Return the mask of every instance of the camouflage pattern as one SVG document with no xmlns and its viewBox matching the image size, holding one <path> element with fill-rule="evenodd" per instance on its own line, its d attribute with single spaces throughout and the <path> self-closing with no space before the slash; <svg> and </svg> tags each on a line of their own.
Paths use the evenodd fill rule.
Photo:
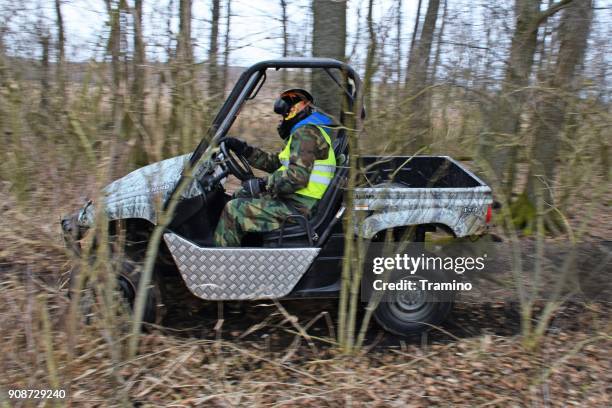
<svg viewBox="0 0 612 408">
<path fill-rule="evenodd" d="M 327 158 L 329 151 L 329 146 L 316 126 L 306 125 L 299 127 L 293 134 L 290 149 L 291 153 L 288 168 L 282 172 L 278 170 L 281 166 L 277 153 L 269 153 L 255 147 L 248 159 L 249 163 L 254 167 L 272 174 L 268 177 L 267 188 L 268 192 L 275 198 L 286 198 L 311 207 L 317 200 L 292 193 L 307 186 L 315 160 L 322 160 Z"/>
<path fill-rule="evenodd" d="M 145 219 L 155 224 L 160 203 L 165 202 L 179 180 L 182 172 L 191 154 L 187 154 L 168 159 L 142 167 L 112 182 L 104 188 L 104 209 L 108 220 L 115 220 L 131 218 L 140 218 Z M 194 173 L 194 179 L 181 196 L 184 199 L 195 197 L 204 193 L 203 189 L 198 181 L 207 166 L 200 166 Z M 95 210 L 93 205 L 88 204 L 80 210 L 77 220 L 79 225 L 83 227 L 93 226 Z"/>
<path fill-rule="evenodd" d="M 104 199 L 103 206 L 106 216 L 110 220 L 141 218 L 156 224 L 160 203 L 165 202 L 177 183 L 191 154 L 185 154 L 142 167 L 114 181 L 104 188 Z M 268 153 L 256 148 L 248 159 L 254 167 L 274 174 L 269 177 L 267 186 L 272 198 L 282 199 L 288 202 L 299 212 L 307 217 L 318 200 L 291 193 L 306 186 L 315 160 L 327 156 L 328 146 L 316 127 L 309 125 L 298 128 L 294 134 L 291 148 L 292 152 L 289 168 L 285 171 L 277 171 L 281 165 L 276 154 Z M 182 194 L 183 199 L 195 197 L 204 193 L 198 181 L 206 168 L 203 164 L 195 172 L 193 181 Z M 89 203 L 79 211 L 77 219 L 78 225 L 82 227 L 91 227 L 94 222 L 95 207 Z"/>
<path fill-rule="evenodd" d="M 308 197 L 295 194 L 297 190 L 304 188 L 308 183 L 315 160 L 327 158 L 329 146 L 316 126 L 306 125 L 297 129 L 292 135 L 290 163 L 287 169 L 283 171 L 279 170 L 281 164 L 277 154 L 267 152 L 255 147 L 247 159 L 252 166 L 261 170 L 272 173 L 267 179 L 267 193 L 260 198 L 245 198 L 243 192 L 239 191 L 236 198 L 227 203 L 214 233 L 214 241 L 216 246 L 239 246 L 242 238 L 247 232 L 266 232 L 279 229 L 282 222 L 287 216 L 297 212 L 308 217 L 318 200 Z"/>
<path fill-rule="evenodd" d="M 356 226 L 356 234 L 368 239 L 372 238 L 377 232 L 396 227 L 426 224 L 440 224 L 449 227 L 457 237 L 462 237 L 482 234 L 487 230 L 486 217 L 488 206 L 493 203 L 491 188 L 468 169 L 460 163 L 448 156 L 431 156 L 442 157 L 446 161 L 454 164 L 480 185 L 473 187 L 443 188 L 436 187 L 408 188 L 401 184 L 387 183 L 365 188 L 355 188 L 354 209 L 358 211 L 368 211 L 361 225 Z"/>
<path fill-rule="evenodd" d="M 395 227 L 426 224 L 441 224 L 449 227 L 457 237 L 461 237 L 483 233 L 486 228 L 485 218 L 488 206 L 493 202 L 490 188 L 485 185 L 477 187 L 461 188 L 407 188 L 402 185 L 389 184 L 374 186 L 370 188 L 357 188 L 355 192 L 354 209 L 360 211 L 367 211 L 368 215 L 357 229 L 356 234 L 368 239 L 372 238 L 377 232 Z"/>
<path fill-rule="evenodd" d="M 283 219 L 294 212 L 287 204 L 280 200 L 269 197 L 257 198 L 244 198 L 240 197 L 232 200 L 227 203 L 222 213 L 214 234 L 214 241 L 216 246 L 232 247 L 236 247 L 240 246 L 242 237 L 249 232 L 265 232 L 279 229 Z"/>
</svg>

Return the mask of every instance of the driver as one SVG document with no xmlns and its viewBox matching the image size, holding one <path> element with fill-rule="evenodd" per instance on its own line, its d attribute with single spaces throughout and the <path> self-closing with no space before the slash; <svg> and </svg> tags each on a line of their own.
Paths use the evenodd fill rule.
<svg viewBox="0 0 612 408">
<path fill-rule="evenodd" d="M 228 137 L 223 140 L 228 148 L 246 159 L 254 167 L 272 174 L 264 178 L 252 178 L 242 183 L 242 189 L 225 206 L 214 234 L 214 242 L 216 246 L 240 246 L 242 237 L 248 232 L 266 232 L 279 229 L 282 222 L 289 214 L 301 214 L 309 218 L 314 207 L 324 194 L 334 175 L 336 162 L 329 131 L 333 122 L 330 117 L 317 110 L 313 103 L 313 96 L 304 89 L 291 89 L 281 93 L 274 103 L 274 112 L 282 116 L 277 129 L 280 136 L 286 144 L 279 154 L 269 153 L 250 145 L 238 138 Z"/>
</svg>

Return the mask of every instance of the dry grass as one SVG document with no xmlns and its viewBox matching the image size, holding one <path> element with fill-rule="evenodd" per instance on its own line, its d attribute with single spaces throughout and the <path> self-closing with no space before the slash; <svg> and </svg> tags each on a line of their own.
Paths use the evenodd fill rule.
<svg viewBox="0 0 612 408">
<path fill-rule="evenodd" d="M 388 349 L 352 357 L 339 356 L 333 349 L 320 350 L 316 355 L 304 349 L 286 359 L 287 350 L 271 352 L 258 344 L 224 340 L 187 339 L 155 330 L 143 336 L 138 357 L 113 363 L 113 350 L 121 349 L 125 342 L 110 343 L 105 341 L 102 327 L 80 326 L 72 357 L 66 347 L 69 343 L 62 318 L 68 304 L 62 294 L 35 284 L 30 286 L 13 279 L 3 281 L 1 310 L 2 316 L 2 389 L 37 388 L 56 382 L 68 392 L 74 406 L 115 406 L 140 403 L 150 406 L 338 406 L 352 405 L 399 406 L 457 405 L 476 406 L 539 405 L 562 406 L 609 406 L 610 371 L 608 367 L 612 343 L 609 337 L 595 336 L 580 332 L 562 331 L 549 335 L 538 354 L 527 354 L 515 338 L 490 335 L 430 346 L 408 345 L 401 349 Z M 53 327 L 49 341 L 40 327 L 42 311 L 46 302 Z M 49 359 L 53 360 L 56 372 L 49 371 Z"/>
<path fill-rule="evenodd" d="M 69 303 L 59 277 L 68 270 L 68 257 L 60 243 L 55 218 L 46 213 L 16 206 L 5 200 L 1 233 L 2 266 L 0 288 L 2 396 L 8 389 L 49 387 L 54 382 L 67 391 L 73 406 L 119 406 L 142 404 L 146 406 L 412 406 L 446 405 L 483 406 L 534 405 L 565 406 L 609 406 L 611 374 L 609 368 L 611 349 L 609 309 L 601 305 L 593 305 L 581 317 L 584 321 L 579 327 L 561 326 L 547 335 L 540 350 L 534 353 L 526 352 L 515 335 L 482 334 L 453 341 L 426 345 L 402 341 L 399 347 L 377 347 L 354 357 L 342 356 L 333 348 L 317 340 L 314 349 L 295 327 L 309 327 L 307 318 L 299 315 L 290 320 L 272 307 L 263 316 L 258 327 L 216 334 L 211 327 L 204 336 L 188 337 L 176 331 L 152 329 L 142 337 L 138 356 L 131 360 L 124 359 L 127 339 L 116 334 L 109 337 L 109 329 L 101 321 L 89 326 L 80 324 L 73 339 L 66 330 L 66 318 Z M 266 336 L 248 336 L 268 325 L 275 325 L 286 338 L 288 346 L 273 348 L 266 346 Z M 50 323 L 47 331 L 44 322 L 48 314 Z"/>
<path fill-rule="evenodd" d="M 580 314 L 572 315 L 579 325 L 562 325 L 549 330 L 537 352 L 526 352 L 515 330 L 493 335 L 491 329 L 508 323 L 479 316 L 480 332 L 449 341 L 395 343 L 391 348 L 376 344 L 376 333 L 362 354 L 350 357 L 340 355 L 329 343 L 333 342 L 331 330 L 321 333 L 310 327 L 311 315 L 286 316 L 273 306 L 252 325 L 225 330 L 226 322 L 216 322 L 203 332 L 153 328 L 142 337 L 137 358 L 126 359 L 127 337 L 103 319 L 91 325 L 78 324 L 73 335 L 67 329 L 69 302 L 64 284 L 71 260 L 60 239 L 59 216 L 71 212 L 109 180 L 104 174 L 109 165 L 110 137 L 107 111 L 94 103 L 96 91 L 94 83 L 91 90 L 66 110 L 83 125 L 84 139 L 70 125 L 62 112 L 45 118 L 38 112 L 36 92 L 16 88 L 3 96 L 2 102 L 18 96 L 21 100 L 0 106 L 2 117 L 14 117 L 14 122 L 2 124 L 8 150 L 2 154 L 0 196 L 0 371 L 0 402 L 5 402 L 8 388 L 47 388 L 55 383 L 68 392 L 72 406 L 317 406 L 448 406 L 526 406 L 610 406 L 610 362 L 611 353 L 609 304 L 587 305 Z M 588 219 L 586 239 L 608 239 L 610 231 L 610 190 L 599 196 L 598 187 L 607 182 L 597 177 L 591 147 L 574 172 L 562 166 L 567 176 L 558 187 L 560 192 L 571 191 L 567 212 L 570 222 L 577 228 L 585 221 L 584 204 L 596 197 L 597 205 Z M 432 150 L 472 157 L 478 120 L 459 104 L 450 111 L 448 131 L 436 129 L 440 136 Z M 255 109 L 249 117 L 241 117 L 232 132 L 268 149 L 279 147 L 271 115 Z M 379 111 L 370 135 L 363 145 L 372 147 L 372 152 L 392 149 L 393 141 L 407 136 L 386 131 L 384 113 Z M 151 138 L 164 138 L 167 108 L 161 118 L 150 118 Z M 269 347 L 270 337 L 264 329 L 271 326 L 283 337 L 282 347 Z M 90 164 L 86 151 L 93 149 L 96 161 Z M 200 317 L 188 317 L 196 326 Z M 389 135 L 382 145 L 379 134 Z"/>
</svg>

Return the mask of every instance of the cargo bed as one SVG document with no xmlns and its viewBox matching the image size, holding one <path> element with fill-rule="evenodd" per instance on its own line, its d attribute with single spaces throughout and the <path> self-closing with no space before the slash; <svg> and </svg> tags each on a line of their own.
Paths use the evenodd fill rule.
<svg viewBox="0 0 612 408">
<path fill-rule="evenodd" d="M 365 238 L 372 238 L 377 232 L 390 228 L 414 225 L 435 224 L 447 227 L 458 237 L 479 234 L 486 230 L 487 216 L 492 200 L 491 189 L 480 179 L 458 162 L 447 156 L 385 157 L 366 156 L 361 158 L 363 168 L 367 171 L 360 187 L 356 188 L 354 205 L 356 210 L 367 212 L 364 221 L 358 228 L 358 233 Z"/>
</svg>

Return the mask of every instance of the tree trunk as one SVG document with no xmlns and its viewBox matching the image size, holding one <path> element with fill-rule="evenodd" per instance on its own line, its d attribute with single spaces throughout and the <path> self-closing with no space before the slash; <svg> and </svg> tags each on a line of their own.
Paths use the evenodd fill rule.
<svg viewBox="0 0 612 408">
<path fill-rule="evenodd" d="M 110 141 L 110 155 L 111 161 L 110 166 L 111 172 L 110 176 L 114 179 L 122 172 L 120 161 L 121 152 L 123 151 L 121 135 L 122 127 L 123 105 L 124 100 L 123 98 L 121 84 L 122 79 L 121 68 L 121 22 L 120 15 L 121 13 L 120 4 L 116 4 L 111 0 L 106 0 L 107 11 L 109 19 L 110 33 L 108 43 L 107 52 L 111 58 L 111 91 L 112 113 L 112 137 Z"/>
<path fill-rule="evenodd" d="M 212 14 L 210 38 L 210 43 L 208 57 L 209 76 L 208 87 L 209 95 L 211 98 L 212 105 L 216 105 L 220 99 L 221 93 L 221 85 L 219 76 L 218 55 L 218 41 L 219 31 L 220 9 L 220 0 L 212 0 Z"/>
<path fill-rule="evenodd" d="M 46 28 L 40 28 L 41 31 L 39 35 L 42 50 L 41 63 L 41 92 L 40 105 L 42 110 L 46 111 L 49 107 L 50 89 L 50 69 L 49 56 L 50 40 L 50 36 Z"/>
<path fill-rule="evenodd" d="M 536 48 L 534 59 L 537 57 L 537 63 L 534 63 L 535 79 L 537 83 L 541 83 L 546 82 L 548 73 L 551 68 L 550 65 L 554 56 L 552 50 L 556 49 L 556 35 L 550 35 L 550 41 L 546 41 L 549 36 L 549 31 L 552 31 L 550 21 L 548 21 L 542 25 L 542 35 L 539 39 Z M 548 0 L 548 8 L 553 4 L 553 0 Z"/>
<path fill-rule="evenodd" d="M 180 0 L 179 5 L 179 31 L 175 59 L 172 65 L 174 87 L 173 92 L 172 110 L 170 122 L 170 129 L 173 136 L 174 140 L 178 142 L 180 152 L 186 152 L 192 149 L 192 132 L 191 128 L 192 116 L 192 93 L 194 73 L 193 72 L 193 53 L 191 25 L 192 13 L 192 0 Z M 172 155 L 179 152 L 171 150 Z"/>
<path fill-rule="evenodd" d="M 314 57 L 328 57 L 340 60 L 345 60 L 346 32 L 346 12 L 347 4 L 346 0 L 313 0 L 313 28 L 312 51 Z M 317 106 L 338 119 L 341 109 L 341 91 L 333 81 L 321 69 L 312 71 L 312 90 Z"/>
<path fill-rule="evenodd" d="M 575 77 L 585 56 L 592 17 L 592 9 L 591 0 L 574 0 L 567 8 L 563 14 L 558 33 L 559 47 L 557 58 L 553 73 L 547 82 L 545 92 L 537 102 L 537 111 L 538 115 L 534 128 L 534 142 L 532 148 L 532 161 L 526 191 L 527 197 L 530 203 L 535 205 L 537 195 L 543 198 L 545 203 L 553 205 L 553 198 L 551 192 L 554 182 L 555 164 L 558 154 L 561 133 L 564 125 L 567 102 L 567 98 L 576 94 Z"/>
<path fill-rule="evenodd" d="M 193 55 L 191 23 L 192 15 L 192 0 L 180 0 L 179 5 L 179 31 L 176 55 L 178 60 L 184 63 L 191 64 L 193 61 Z"/>
<path fill-rule="evenodd" d="M 61 0 L 55 0 L 55 6 L 57 30 L 57 42 L 56 79 L 59 92 L 63 100 L 65 101 L 66 96 L 65 65 L 65 37 L 63 17 L 61 9 Z"/>
<path fill-rule="evenodd" d="M 143 0 L 135 0 L 134 7 L 132 11 L 134 24 L 133 41 L 134 52 L 133 59 L 133 75 L 132 92 L 133 104 L 132 108 L 136 118 L 140 121 L 140 125 L 144 125 L 145 103 L 145 88 L 146 84 L 145 57 L 145 46 L 143 38 L 142 18 Z"/>
<path fill-rule="evenodd" d="M 525 93 L 522 89 L 528 85 L 536 48 L 538 26 L 535 22 L 539 9 L 541 0 L 516 0 L 516 22 L 515 31 L 512 38 L 509 58 L 507 62 L 505 76 L 501 91 L 497 98 L 495 118 L 492 122 L 491 132 L 493 136 L 489 148 L 496 150 L 486 154 L 490 161 L 498 181 L 506 194 L 510 194 L 512 189 L 514 174 L 514 160 L 516 156 L 516 147 L 498 147 L 499 145 L 512 143 L 511 138 L 519 136 L 520 118 L 525 98 Z"/>
<path fill-rule="evenodd" d="M 223 66 L 223 79 L 222 83 L 223 95 L 224 96 L 226 91 L 229 79 L 229 58 L 230 50 L 231 16 L 231 0 L 227 0 L 226 5 L 226 28 L 224 38 Z"/>
<path fill-rule="evenodd" d="M 402 72 L 401 65 L 402 67 L 402 54 L 401 50 L 402 38 L 402 0 L 397 0 L 396 30 L 395 64 L 396 78 L 396 94 L 399 94 L 400 87 L 401 82 Z"/>
<path fill-rule="evenodd" d="M 0 25 L 0 87 L 5 85 L 8 79 L 8 69 L 6 59 L 6 53 L 4 40 L 4 36 L 7 29 L 5 25 Z"/>
<path fill-rule="evenodd" d="M 431 83 L 435 83 L 436 79 L 437 70 L 440 63 L 440 60 L 442 44 L 446 24 L 448 7 L 448 1 L 444 0 L 443 5 L 443 12 L 441 20 L 441 25 L 437 35 L 436 48 L 435 55 L 432 67 Z"/>
<path fill-rule="evenodd" d="M 408 73 L 412 64 L 414 64 L 415 55 L 413 53 L 415 52 L 416 48 L 415 49 L 416 39 L 418 34 L 420 22 L 420 15 L 422 0 L 418 0 L 417 9 L 417 13 L 415 18 L 413 30 L 411 38 L 410 47 L 408 51 L 408 55 L 407 68 L 406 72 Z M 406 83 L 410 80 L 406 77 Z"/>
<path fill-rule="evenodd" d="M 493 48 L 492 43 L 492 29 L 491 25 L 487 25 L 485 32 L 485 48 L 483 57 L 484 65 L 478 87 L 480 91 L 484 94 L 486 94 L 488 89 L 489 83 L 488 79 L 491 77 L 491 69 L 493 62 L 494 58 L 491 57 L 492 54 L 491 49 Z M 485 15 L 485 19 L 488 21 L 493 21 L 494 15 L 490 8 L 488 8 Z"/>
<path fill-rule="evenodd" d="M 443 10 L 440 28 L 437 35 L 435 55 L 432 67 L 431 77 L 428 84 L 436 84 L 437 71 L 440 64 L 441 57 L 441 53 L 444 37 L 445 28 L 447 19 L 448 4 L 448 0 L 443 0 Z M 445 119 L 445 115 L 447 108 L 448 98 L 449 92 L 446 88 L 442 97 L 443 101 L 439 102 L 439 106 L 438 109 L 434 109 L 434 100 L 430 92 L 426 93 L 427 100 L 425 103 L 429 113 L 439 111 L 443 112 L 441 116 Z M 441 131 L 437 134 L 446 135 L 448 130 L 445 125 L 445 121 L 443 120 Z M 433 119 L 430 118 L 430 124 L 432 131 L 434 128 Z M 433 139 L 437 137 L 432 134 Z"/>
<path fill-rule="evenodd" d="M 143 13 L 143 0 L 135 0 L 134 7 L 128 9 L 132 16 L 133 22 L 133 56 L 131 62 L 132 81 L 131 84 L 131 115 L 130 120 L 126 122 L 126 129 L 128 139 L 134 142 L 130 147 L 131 152 L 130 159 L 130 163 L 140 166 L 145 165 L 149 161 L 147 155 L 142 130 L 145 126 L 145 112 L 146 108 L 145 103 L 146 71 L 145 66 L 146 62 L 145 45 L 143 37 L 142 17 Z M 136 122 L 135 126 L 132 125 L 132 121 Z"/>
<path fill-rule="evenodd" d="M 282 34 L 283 42 L 283 46 L 282 57 L 288 57 L 288 48 L 289 44 L 288 29 L 287 0 L 280 0 L 281 12 Z M 281 69 L 281 81 L 283 89 L 288 89 L 288 71 L 285 69 Z"/>
<path fill-rule="evenodd" d="M 528 86 L 536 48 L 538 28 L 546 19 L 568 4 L 571 0 L 563 0 L 544 11 L 539 12 L 541 0 L 516 0 L 515 6 L 516 20 L 515 28 L 510 47 L 510 54 L 507 61 L 505 74 L 501 90 L 497 96 L 496 102 L 491 110 L 491 131 L 481 141 L 481 147 L 484 157 L 489 163 L 494 172 L 494 176 L 506 194 L 510 194 L 512 189 L 514 174 L 514 164 L 517 152 L 516 147 L 519 143 L 510 139 L 519 135 L 522 110 L 526 98 L 524 88 Z M 500 147 L 501 144 L 513 146 Z"/>
<path fill-rule="evenodd" d="M 120 13 L 119 5 L 114 5 L 111 0 L 107 0 L 107 10 L 109 17 L 110 33 L 108 43 L 107 52 L 111 58 L 111 82 L 112 104 L 112 115 L 114 123 L 116 127 L 117 132 L 119 128 L 120 116 L 120 107 L 122 99 L 121 94 L 121 63 L 120 59 L 121 43 L 121 36 Z"/>
<path fill-rule="evenodd" d="M 428 6 L 420 37 L 411 54 L 407 75 L 407 96 L 409 99 L 407 115 L 409 115 L 409 125 L 412 147 L 418 149 L 426 143 L 428 134 L 430 133 L 430 112 L 429 108 L 428 97 L 430 82 L 428 74 L 429 62 L 438 12 L 439 8 L 439 0 L 429 0 Z"/>
<path fill-rule="evenodd" d="M 373 10 L 374 0 L 369 0 L 368 6 L 367 25 L 369 40 L 365 65 L 365 71 L 363 85 L 364 89 L 366 109 L 372 109 L 372 79 L 376 71 L 376 64 L 377 42 L 376 33 L 373 20 Z"/>
</svg>

